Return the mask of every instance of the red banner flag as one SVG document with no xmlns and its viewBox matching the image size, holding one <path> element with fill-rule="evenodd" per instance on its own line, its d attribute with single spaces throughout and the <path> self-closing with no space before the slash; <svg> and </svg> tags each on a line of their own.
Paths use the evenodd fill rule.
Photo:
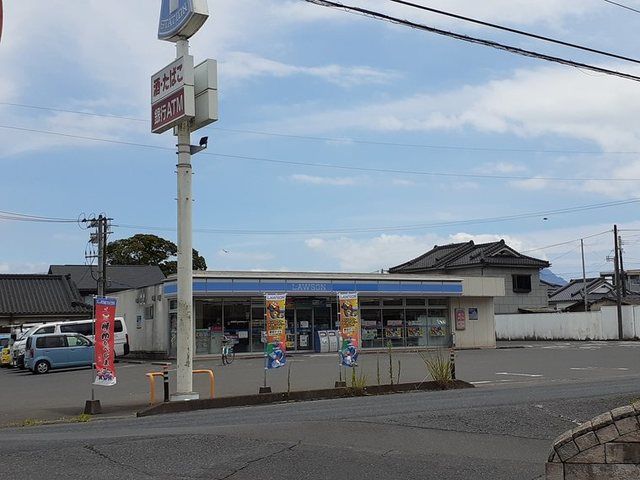
<svg viewBox="0 0 640 480">
<path fill-rule="evenodd" d="M 94 384 L 106 386 L 111 386 L 116 384 L 114 337 L 115 337 L 114 329 L 116 306 L 116 298 L 98 297 L 95 300 L 95 314 L 94 335 L 96 374 Z"/>
</svg>

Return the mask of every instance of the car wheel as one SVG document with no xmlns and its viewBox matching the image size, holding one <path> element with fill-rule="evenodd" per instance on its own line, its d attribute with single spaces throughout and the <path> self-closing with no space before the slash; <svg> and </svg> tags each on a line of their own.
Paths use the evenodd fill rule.
<svg viewBox="0 0 640 480">
<path fill-rule="evenodd" d="M 35 374 L 44 374 L 48 373 L 50 369 L 50 365 L 47 361 L 41 360 L 36 363 L 34 367 L 33 372 Z"/>
</svg>

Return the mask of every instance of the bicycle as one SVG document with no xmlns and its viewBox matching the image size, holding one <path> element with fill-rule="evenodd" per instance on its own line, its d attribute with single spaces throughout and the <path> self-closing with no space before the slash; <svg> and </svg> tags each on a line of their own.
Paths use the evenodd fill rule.
<svg viewBox="0 0 640 480">
<path fill-rule="evenodd" d="M 235 357 L 235 352 L 233 346 L 233 341 L 227 337 L 223 337 L 222 342 L 222 361 L 223 365 L 230 365 L 234 361 Z"/>
</svg>

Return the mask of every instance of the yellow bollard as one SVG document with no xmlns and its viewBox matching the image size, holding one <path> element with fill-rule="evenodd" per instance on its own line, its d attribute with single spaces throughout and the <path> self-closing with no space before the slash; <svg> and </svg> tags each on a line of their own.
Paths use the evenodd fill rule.
<svg viewBox="0 0 640 480">
<path fill-rule="evenodd" d="M 215 379 L 213 371 L 209 369 L 201 369 L 197 370 L 193 370 L 193 374 L 200 373 L 204 373 L 208 374 L 210 382 L 210 398 L 212 399 L 214 398 L 215 388 Z"/>
<path fill-rule="evenodd" d="M 149 404 L 152 405 L 155 403 L 155 377 L 159 376 L 161 377 L 163 376 L 162 372 L 150 372 L 152 373 L 147 373 L 145 374 L 149 380 L 150 388 L 150 399 Z"/>
</svg>

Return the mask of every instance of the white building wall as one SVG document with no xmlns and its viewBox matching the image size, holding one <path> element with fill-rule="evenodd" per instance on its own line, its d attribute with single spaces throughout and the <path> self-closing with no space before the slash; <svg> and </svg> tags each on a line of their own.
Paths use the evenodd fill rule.
<svg viewBox="0 0 640 480">
<path fill-rule="evenodd" d="M 457 297 L 450 300 L 450 316 L 452 323 L 452 327 L 455 333 L 455 340 L 456 348 L 496 348 L 495 329 L 494 301 L 492 297 Z M 466 321 L 464 330 L 455 330 L 456 325 L 455 312 L 456 308 L 461 308 L 465 310 Z M 469 320 L 469 308 L 478 308 L 478 320 Z"/>
<path fill-rule="evenodd" d="M 495 317 L 496 336 L 498 340 L 618 340 L 617 310 L 615 306 L 607 306 L 598 311 L 588 312 L 525 314 L 499 315 Z M 640 335 L 640 306 L 622 306 L 623 339 L 638 339 Z"/>
<path fill-rule="evenodd" d="M 116 315 L 124 318 L 128 330 L 131 353 L 158 353 L 167 354 L 169 343 L 169 334 L 167 322 L 168 311 L 167 302 L 162 293 L 162 284 L 134 290 L 128 290 L 114 294 L 117 299 Z M 153 318 L 148 318 L 145 312 L 149 313 L 148 307 L 153 306 Z"/>
</svg>

